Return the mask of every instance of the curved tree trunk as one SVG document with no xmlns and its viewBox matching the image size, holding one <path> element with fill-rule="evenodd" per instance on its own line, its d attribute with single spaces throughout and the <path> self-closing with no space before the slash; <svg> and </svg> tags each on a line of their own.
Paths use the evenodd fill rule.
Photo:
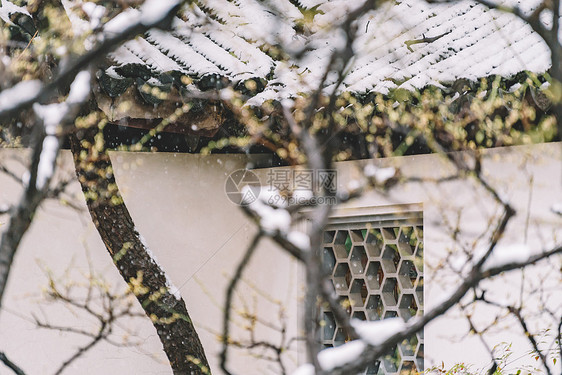
<svg viewBox="0 0 562 375">
<path fill-rule="evenodd" d="M 88 208 L 94 223 L 121 276 L 130 286 L 148 317 L 153 323 L 175 375 L 192 374 L 210 374 L 208 363 L 201 342 L 191 321 L 183 299 L 177 299 L 170 290 L 170 285 L 164 272 L 152 257 L 137 230 L 120 193 L 114 178 L 111 161 L 103 145 L 96 141 L 98 129 L 78 129 L 77 134 L 71 136 L 71 146 L 78 178 L 85 196 Z"/>
</svg>

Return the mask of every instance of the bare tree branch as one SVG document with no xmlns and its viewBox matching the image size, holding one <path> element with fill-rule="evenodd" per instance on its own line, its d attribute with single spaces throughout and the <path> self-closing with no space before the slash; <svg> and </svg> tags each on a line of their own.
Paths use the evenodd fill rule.
<svg viewBox="0 0 562 375">
<path fill-rule="evenodd" d="M 23 237 L 30 225 L 34 215 L 41 202 L 48 196 L 50 182 L 54 171 L 61 142 L 61 134 L 46 134 L 47 128 L 47 121 L 57 121 L 58 125 L 63 129 L 73 125 L 75 118 L 84 102 L 89 96 L 89 84 L 90 76 L 88 72 L 81 76 L 75 80 L 67 101 L 60 104 L 51 104 L 58 106 L 62 116 L 58 119 L 44 119 L 43 123 L 36 124 L 34 130 L 33 152 L 29 172 L 29 179 L 26 183 L 25 190 L 18 204 L 13 210 L 7 229 L 0 238 L 0 308 L 2 304 L 2 299 L 6 286 L 14 256 Z M 44 142 L 47 136 L 52 137 L 55 144 L 50 150 L 45 151 L 51 154 L 43 156 Z M 54 123 L 50 127 L 58 126 Z M 40 168 L 41 163 L 45 164 Z M 87 89 L 83 90 L 85 85 Z"/>
<path fill-rule="evenodd" d="M 0 352 L 0 361 L 6 365 L 9 368 L 17 375 L 25 375 L 25 372 L 15 364 L 9 360 L 4 352 Z"/>
<path fill-rule="evenodd" d="M 72 356 L 62 363 L 55 373 L 55 375 L 59 375 L 73 362 L 83 355 L 97 344 L 111 332 L 106 330 L 107 322 L 103 322 L 99 330 L 97 335 L 87 344 L 79 348 Z"/>
<path fill-rule="evenodd" d="M 165 272 L 156 261 L 139 233 L 121 195 L 112 172 L 113 167 L 105 146 L 98 150 L 94 139 L 99 129 L 95 128 L 78 129 L 76 135 L 71 136 L 71 148 L 74 158 L 77 175 L 86 199 L 86 203 L 95 226 L 123 279 L 129 284 L 145 313 L 151 320 L 156 330 L 175 375 L 200 374 L 210 374 L 210 369 L 200 339 L 190 318 L 184 301 L 171 284 Z"/>
<path fill-rule="evenodd" d="M 18 176 L 12 171 L 6 167 L 2 165 L 0 165 L 0 172 L 2 172 L 10 177 L 16 182 L 20 184 L 22 184 L 22 181 L 20 177 Z"/>
</svg>

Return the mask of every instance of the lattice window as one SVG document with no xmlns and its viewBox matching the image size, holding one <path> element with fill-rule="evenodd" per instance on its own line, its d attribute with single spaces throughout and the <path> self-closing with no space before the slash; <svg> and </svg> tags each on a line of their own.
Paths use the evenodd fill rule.
<svg viewBox="0 0 562 375">
<path fill-rule="evenodd" d="M 324 233 L 324 248 L 322 256 L 324 267 L 329 272 L 336 291 L 349 314 L 354 318 L 371 321 L 398 316 L 406 320 L 418 314 L 423 314 L 423 224 L 421 211 L 411 211 L 394 214 L 367 215 L 333 218 Z M 423 331 L 398 345 L 389 353 L 367 369 L 366 374 L 415 374 L 423 371 L 424 365 L 423 352 L 424 348 Z M 324 324 L 320 334 L 323 345 L 329 347 L 341 345 L 348 339 L 335 321 L 332 313 L 328 310 L 322 310 Z"/>
</svg>

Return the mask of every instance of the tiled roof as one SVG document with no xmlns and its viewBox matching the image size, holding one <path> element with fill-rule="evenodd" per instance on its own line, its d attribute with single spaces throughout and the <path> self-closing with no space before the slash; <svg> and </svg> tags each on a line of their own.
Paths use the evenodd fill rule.
<svg viewBox="0 0 562 375">
<path fill-rule="evenodd" d="M 246 80 L 259 78 L 261 83 L 253 90 L 248 90 L 252 104 L 259 104 L 266 99 L 291 97 L 314 88 L 323 72 L 330 53 L 342 43 L 342 37 L 328 26 L 341 22 L 355 2 L 340 0 L 299 0 L 300 7 L 295 6 L 296 1 L 280 0 L 261 2 L 254 0 L 200 0 L 176 20 L 172 32 L 151 31 L 144 37 L 128 42 L 110 55 L 113 63 L 108 72 L 112 78 L 134 74 L 126 66 L 145 66 L 157 80 L 163 72 L 172 76 L 187 75 L 193 78 L 194 84 L 206 87 L 228 83 L 241 86 Z M 483 6 L 467 0 L 448 4 L 429 4 L 422 0 L 403 0 L 384 3 L 380 8 L 361 17 L 358 21 L 359 36 L 353 44 L 355 55 L 341 89 L 357 93 L 377 92 L 385 94 L 391 89 L 399 87 L 409 89 L 449 83 L 461 78 L 472 80 L 492 75 L 508 77 L 525 70 L 543 74 L 550 66 L 550 53 L 545 43 L 531 28 L 512 14 L 488 10 Z M 278 56 L 274 46 L 281 44 L 287 51 L 311 50 L 299 58 L 284 59 Z M 316 6 L 314 22 L 306 26 L 304 31 L 297 29 L 304 12 Z M 538 4 L 538 0 L 503 1 L 509 5 L 516 5 L 529 12 Z M 431 43 L 414 43 L 408 45 L 404 42 L 439 37 Z M 326 88 L 335 82 L 335 77 L 329 77 Z"/>
<path fill-rule="evenodd" d="M 176 88 L 179 93 L 231 85 L 249 96 L 249 104 L 260 105 L 264 100 L 289 98 L 315 89 L 333 50 L 342 46 L 346 39 L 333 26 L 343 21 L 346 14 L 362 2 L 345 0 L 199 0 L 187 6 L 175 20 L 171 31 L 152 30 L 142 37 L 131 40 L 109 55 L 108 63 L 98 77 L 105 94 L 114 99 L 133 87 L 154 86 L 164 91 Z M 509 77 L 526 70 L 541 74 L 550 67 L 550 53 L 545 43 L 529 26 L 512 14 L 489 10 L 471 0 L 461 0 L 445 4 L 429 4 L 424 0 L 395 0 L 384 2 L 379 8 L 364 15 L 357 22 L 358 36 L 353 45 L 354 54 L 341 89 L 359 94 L 373 92 L 386 94 L 393 88 L 418 89 L 430 85 L 445 85 L 462 78 L 474 81 L 490 75 Z M 103 6 L 81 0 L 63 0 L 76 33 L 99 26 L 104 10 Z M 128 8 L 103 26 L 104 33 L 119 32 L 137 10 Z M 14 19 L 14 12 L 25 14 L 26 10 L 3 0 L 0 16 L 9 22 Z M 508 6 L 519 6 L 523 12 L 531 12 L 542 0 L 502 0 Z M 145 92 L 140 96 L 151 104 L 160 102 Z M 334 83 L 336 76 L 329 76 L 325 86 L 328 91 Z M 89 16 L 88 22 L 76 16 L 76 9 Z"/>
</svg>

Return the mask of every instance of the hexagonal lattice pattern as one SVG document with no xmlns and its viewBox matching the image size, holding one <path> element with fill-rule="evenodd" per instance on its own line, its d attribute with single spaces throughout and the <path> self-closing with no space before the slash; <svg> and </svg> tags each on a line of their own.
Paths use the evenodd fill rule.
<svg viewBox="0 0 562 375">
<path fill-rule="evenodd" d="M 335 223 L 328 226 L 324 234 L 324 243 L 322 259 L 324 268 L 329 274 L 342 304 L 353 318 L 371 321 L 395 317 L 408 320 L 417 315 L 423 314 L 423 234 L 421 213 L 414 219 L 361 221 L 342 224 Z M 365 374 L 387 375 L 392 374 L 408 375 L 423 372 L 423 332 L 401 342 L 386 355 L 368 367 Z M 323 310 L 321 337 L 322 343 L 327 347 L 338 346 L 350 340 L 336 322 L 332 313 L 328 310 Z"/>
</svg>

